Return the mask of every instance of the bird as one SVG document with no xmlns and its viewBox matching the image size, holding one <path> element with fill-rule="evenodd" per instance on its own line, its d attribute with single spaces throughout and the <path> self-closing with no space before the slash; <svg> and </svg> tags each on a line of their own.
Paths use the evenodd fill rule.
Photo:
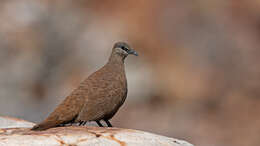
<svg viewBox="0 0 260 146">
<path fill-rule="evenodd" d="M 77 88 L 73 90 L 71 94 L 64 99 L 46 119 L 32 127 L 31 130 L 38 131 L 44 130 L 55 127 L 62 126 L 66 124 L 79 123 L 80 126 L 86 124 L 87 122 L 94 121 L 98 124 L 99 127 L 103 127 L 100 121 L 103 120 L 109 128 L 113 126 L 109 121 L 116 113 L 125 101 L 128 93 L 127 82 L 124 63 L 127 56 L 132 55 L 138 56 L 138 53 L 125 42 L 116 42 L 112 48 L 112 52 L 106 64 L 101 68 L 95 72 L 91 74 L 88 78 L 82 81 Z"/>
</svg>

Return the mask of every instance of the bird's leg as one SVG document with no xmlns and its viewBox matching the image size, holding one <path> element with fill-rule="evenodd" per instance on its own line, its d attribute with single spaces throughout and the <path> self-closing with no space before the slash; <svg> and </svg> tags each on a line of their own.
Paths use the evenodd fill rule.
<svg viewBox="0 0 260 146">
<path fill-rule="evenodd" d="M 108 127 L 113 127 L 111 123 L 110 124 L 109 120 L 105 119 L 104 121 L 105 121 Z"/>
<path fill-rule="evenodd" d="M 84 121 L 79 121 L 79 126 L 83 125 Z"/>
<path fill-rule="evenodd" d="M 96 123 L 100 126 L 98 127 L 103 127 L 103 125 L 99 122 L 101 121 L 96 121 Z"/>
</svg>

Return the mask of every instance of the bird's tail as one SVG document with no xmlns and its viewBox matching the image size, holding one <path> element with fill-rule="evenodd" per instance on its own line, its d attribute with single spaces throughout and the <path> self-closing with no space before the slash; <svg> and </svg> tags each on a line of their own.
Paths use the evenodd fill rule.
<svg viewBox="0 0 260 146">
<path fill-rule="evenodd" d="M 38 131 L 46 130 L 47 129 L 57 126 L 57 123 L 56 122 L 46 121 L 47 122 L 43 122 L 34 126 L 33 126 L 31 130 Z"/>
</svg>

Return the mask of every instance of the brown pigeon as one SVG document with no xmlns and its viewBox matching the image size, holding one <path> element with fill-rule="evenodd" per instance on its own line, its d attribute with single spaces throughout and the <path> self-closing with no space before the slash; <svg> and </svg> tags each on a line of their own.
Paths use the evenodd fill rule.
<svg viewBox="0 0 260 146">
<path fill-rule="evenodd" d="M 130 47 L 127 43 L 123 42 L 117 42 L 113 47 L 111 55 L 107 63 L 100 69 L 92 74 L 77 87 L 44 121 L 39 124 L 35 125 L 31 130 L 43 130 L 54 127 L 70 123 L 80 123 L 79 125 L 85 124 L 89 121 L 96 121 L 99 126 L 103 127 L 99 120 L 103 120 L 106 122 L 107 126 L 112 127 L 111 123 L 109 121 L 115 114 L 124 102 L 127 96 L 127 82 L 125 72 L 124 61 L 127 56 L 131 54 L 138 56 L 137 52 Z"/>
</svg>

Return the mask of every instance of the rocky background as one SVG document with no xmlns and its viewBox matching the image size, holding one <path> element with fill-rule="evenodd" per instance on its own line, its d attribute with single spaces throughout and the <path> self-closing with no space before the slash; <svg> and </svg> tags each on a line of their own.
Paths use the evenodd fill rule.
<svg viewBox="0 0 260 146">
<path fill-rule="evenodd" d="M 260 116 L 260 46 L 260 2 L 256 0 L 199 0 L 195 1 L 185 0 L 105 0 L 101 1 L 89 0 L 62 0 L 1 0 L 0 5 L 0 115 L 12 116 L 35 122 L 41 121 L 85 78 L 94 71 L 101 67 L 107 61 L 114 43 L 119 40 L 127 41 L 140 53 L 139 57 L 129 56 L 126 61 L 126 67 L 129 86 L 129 95 L 124 105 L 112 120 L 113 125 L 117 127 L 138 129 L 187 140 L 195 145 L 204 146 L 227 146 L 246 145 L 259 146 Z"/>
</svg>

